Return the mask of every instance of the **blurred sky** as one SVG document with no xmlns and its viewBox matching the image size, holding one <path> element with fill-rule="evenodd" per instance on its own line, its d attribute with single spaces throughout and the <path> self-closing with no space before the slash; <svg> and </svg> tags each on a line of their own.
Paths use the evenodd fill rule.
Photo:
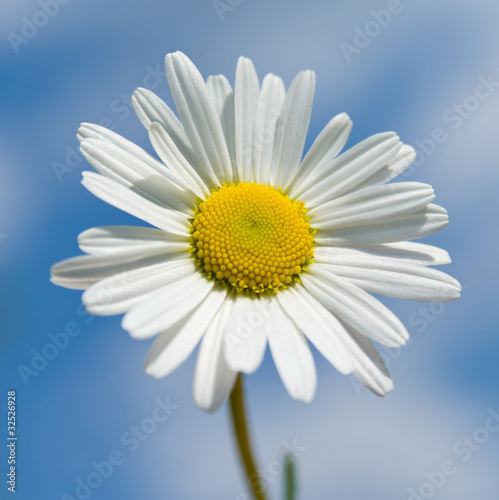
<svg viewBox="0 0 499 500">
<path fill-rule="evenodd" d="M 307 146 L 335 113 L 346 111 L 355 122 L 349 146 L 373 134 L 391 129 L 420 150 L 420 159 L 404 178 L 433 184 L 439 203 L 449 210 L 451 223 L 444 231 L 424 241 L 447 248 L 454 262 L 444 268 L 466 287 L 459 302 L 441 305 L 383 299 L 406 324 L 413 341 L 401 351 L 383 350 L 395 382 L 395 390 L 382 400 L 338 373 L 316 354 L 319 374 L 318 392 L 310 406 L 292 401 L 285 392 L 268 355 L 260 371 L 246 379 L 252 434 L 272 499 L 282 498 L 282 477 L 278 459 L 285 447 L 296 445 L 299 499 L 380 499 L 496 500 L 499 489 L 499 378 L 497 325 L 499 137 L 499 5 L 494 1 L 447 0 L 422 2 L 408 0 L 342 1 L 188 0 L 184 1 L 134 0 L 16 0 L 0 6 L 0 160 L 1 374 L 2 435 L 6 436 L 7 390 L 17 390 L 17 499 L 48 500 L 76 498 L 78 481 L 89 478 L 95 488 L 79 491 L 81 499 L 161 499 L 246 500 L 245 489 L 224 406 L 212 416 L 197 410 L 191 398 L 194 357 L 166 379 L 156 380 L 143 373 L 142 362 L 151 341 L 134 341 L 120 328 L 120 317 L 92 318 L 81 309 L 80 292 L 61 289 L 48 282 L 50 265 L 78 253 L 76 234 L 92 226 L 139 223 L 133 218 L 101 202 L 80 186 L 81 171 L 90 168 L 77 152 L 76 129 L 81 121 L 103 123 L 152 152 L 145 131 L 127 101 L 134 88 L 146 85 L 173 106 L 162 67 L 165 53 L 182 49 L 205 75 L 223 73 L 232 81 L 238 56 L 252 57 L 261 79 L 268 71 L 282 76 L 287 86 L 298 71 L 311 68 L 317 75 L 317 88 Z M 74 335 L 55 353 L 48 345 L 65 329 Z M 167 420 L 153 426 L 158 400 L 169 407 Z M 95 466 L 111 458 L 120 463 L 97 476 Z M 151 430 L 142 442 L 131 438 L 134 425 Z M 7 474 L 7 448 L 2 444 L 1 474 Z M 489 81 L 479 100 L 473 97 L 480 82 Z M 0 498 L 10 498 L 2 480 Z M 440 144 L 429 141 L 435 133 Z"/>
</svg>

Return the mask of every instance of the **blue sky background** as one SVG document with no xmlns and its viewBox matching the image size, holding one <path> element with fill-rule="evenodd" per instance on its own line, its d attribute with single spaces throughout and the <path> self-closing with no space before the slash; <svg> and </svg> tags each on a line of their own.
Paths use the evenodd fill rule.
<svg viewBox="0 0 499 500">
<path fill-rule="evenodd" d="M 298 71 L 311 68 L 317 75 L 317 88 L 307 146 L 335 113 L 346 111 L 355 122 L 349 146 L 375 133 L 394 129 L 407 144 L 426 144 L 438 128 L 446 139 L 423 153 L 407 179 L 433 184 L 438 202 L 449 210 L 451 223 L 444 231 L 424 241 L 447 248 L 454 263 L 444 268 L 466 287 L 459 302 L 439 305 L 383 299 L 405 323 L 414 340 L 401 351 L 383 350 L 395 382 L 395 391 L 380 400 L 316 356 L 320 378 L 315 401 L 306 406 L 287 397 L 269 356 L 259 371 L 246 380 L 252 434 L 272 499 L 282 498 L 282 480 L 278 459 L 286 443 L 299 446 L 298 469 L 299 499 L 387 499 L 494 500 L 499 489 L 499 431 L 483 430 L 494 410 L 499 417 L 497 307 L 499 108 L 498 83 L 477 107 L 472 97 L 481 78 L 499 82 L 499 7 L 496 1 L 445 0 L 437 2 L 400 1 L 391 20 L 375 32 L 349 59 L 342 51 L 378 12 L 397 5 L 397 1 L 223 1 L 229 8 L 219 17 L 212 0 L 162 1 L 111 0 L 17 1 L 0 6 L 0 162 L 1 374 L 2 436 L 6 436 L 7 390 L 17 390 L 17 499 L 22 500 L 52 500 L 75 494 L 78 478 L 85 481 L 94 468 L 118 451 L 122 462 L 87 496 L 93 500 L 149 498 L 221 500 L 247 499 L 225 407 L 210 416 L 197 410 L 191 398 L 194 356 L 167 379 L 155 380 L 142 372 L 143 358 L 152 341 L 134 341 L 120 328 L 120 317 L 93 318 L 82 311 L 79 292 L 56 287 L 48 281 L 51 264 L 77 254 L 76 234 L 92 226 L 138 223 L 133 218 L 97 200 L 80 185 L 81 171 L 90 168 L 77 152 L 76 129 L 81 121 L 103 123 L 152 152 L 146 133 L 127 102 L 134 88 L 146 85 L 173 106 L 162 68 L 165 53 L 182 49 L 205 75 L 223 73 L 232 81 L 239 55 L 252 58 L 261 79 L 268 71 L 282 76 L 287 85 Z M 137 446 L 128 441 L 134 426 L 149 426 L 159 398 L 179 406 Z M 19 371 L 44 350 L 52 359 L 23 380 Z M 56 352 L 50 351 L 51 336 L 66 329 L 80 333 Z M 458 122 L 453 107 L 462 104 L 474 109 Z M 0 454 L 2 477 L 7 473 L 7 447 Z M 58 179 L 53 168 L 57 162 L 70 168 Z M 10 498 L 3 480 L 0 497 Z M 41 25 L 30 32 L 26 24 L 34 21 Z"/>
</svg>

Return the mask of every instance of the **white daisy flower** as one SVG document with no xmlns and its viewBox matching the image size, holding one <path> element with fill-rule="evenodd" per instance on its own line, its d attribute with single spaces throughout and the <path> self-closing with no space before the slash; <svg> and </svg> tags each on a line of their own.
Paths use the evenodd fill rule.
<svg viewBox="0 0 499 500">
<path fill-rule="evenodd" d="M 391 377 L 371 341 L 391 347 L 402 347 L 410 336 L 395 315 L 369 293 L 412 300 L 447 301 L 459 298 L 460 286 L 455 279 L 428 266 L 451 263 L 448 253 L 438 248 L 410 241 L 435 233 L 448 224 L 447 211 L 432 202 L 435 196 L 430 185 L 414 182 L 388 183 L 412 163 L 416 153 L 392 132 L 376 134 L 339 155 L 351 131 L 351 120 L 343 113 L 331 119 L 302 160 L 314 95 L 315 77 L 312 71 L 299 72 L 286 92 L 282 79 L 269 73 L 260 84 L 251 59 L 239 58 L 233 90 L 224 75 L 211 76 L 205 81 L 191 61 L 181 52 L 166 55 L 166 74 L 180 120 L 162 100 L 146 89 L 137 89 L 132 98 L 133 107 L 147 130 L 160 161 L 119 135 L 97 125 L 83 124 L 78 132 L 82 153 L 98 173 L 83 172 L 83 185 L 100 199 L 150 224 L 156 228 L 120 226 L 92 228 L 79 235 L 78 244 L 86 254 L 60 262 L 52 268 L 52 282 L 65 287 L 85 290 L 82 301 L 92 315 L 124 314 L 123 327 L 135 338 L 157 337 L 145 360 L 145 371 L 156 377 L 166 376 L 186 360 L 200 342 L 194 380 L 194 399 L 199 408 L 211 412 L 229 395 L 238 373 L 252 373 L 261 365 L 267 342 L 284 386 L 293 398 L 310 403 L 316 389 L 316 370 L 309 342 L 342 374 L 352 374 L 380 397 L 393 388 Z"/>
</svg>

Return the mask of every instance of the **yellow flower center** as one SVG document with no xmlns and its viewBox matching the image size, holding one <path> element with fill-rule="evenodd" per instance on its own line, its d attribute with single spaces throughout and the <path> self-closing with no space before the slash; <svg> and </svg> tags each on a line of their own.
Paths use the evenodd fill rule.
<svg viewBox="0 0 499 500">
<path fill-rule="evenodd" d="M 285 287 L 298 279 L 300 274 L 313 255 L 313 236 L 315 232 L 307 221 L 305 205 L 298 201 L 292 201 L 273 187 L 252 183 L 240 183 L 236 185 L 224 185 L 218 191 L 214 191 L 196 210 L 192 226 L 192 242 L 196 260 L 208 276 L 226 284 L 239 291 L 246 289 L 258 293 Z"/>
</svg>

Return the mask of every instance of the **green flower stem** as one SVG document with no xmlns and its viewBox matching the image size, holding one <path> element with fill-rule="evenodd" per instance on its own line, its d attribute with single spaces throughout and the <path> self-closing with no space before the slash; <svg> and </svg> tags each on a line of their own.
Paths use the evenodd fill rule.
<svg viewBox="0 0 499 500">
<path fill-rule="evenodd" d="M 236 438 L 240 454 L 245 470 L 248 483 L 251 488 L 255 500 L 266 500 L 264 493 L 264 484 L 258 474 L 250 444 L 246 419 L 243 386 L 243 378 L 240 372 L 237 377 L 236 382 L 230 397 L 230 408 L 234 431 Z"/>
<path fill-rule="evenodd" d="M 289 455 L 286 457 L 285 466 L 285 500 L 295 500 L 296 496 L 296 486 L 295 473 L 294 458 Z"/>
</svg>

